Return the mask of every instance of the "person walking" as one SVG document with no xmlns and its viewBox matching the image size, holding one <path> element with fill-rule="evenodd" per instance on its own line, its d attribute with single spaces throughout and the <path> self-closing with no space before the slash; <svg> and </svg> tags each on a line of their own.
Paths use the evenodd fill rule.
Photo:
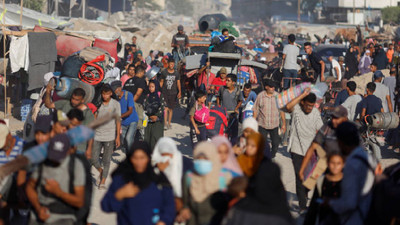
<svg viewBox="0 0 400 225">
<path fill-rule="evenodd" d="M 253 116 L 257 121 L 259 125 L 259 131 L 263 136 L 266 141 L 268 135 L 270 135 L 272 147 L 271 150 L 271 158 L 275 158 L 280 143 L 279 130 L 280 118 L 282 121 L 282 133 L 285 133 L 286 127 L 285 113 L 279 110 L 277 106 L 275 96 L 278 94 L 275 90 L 275 84 L 272 80 L 268 79 L 264 81 L 264 86 L 265 90 L 258 95 L 254 105 L 254 112 Z"/>
<path fill-rule="evenodd" d="M 91 163 L 99 172 L 98 188 L 103 190 L 106 188 L 105 183 L 109 172 L 111 161 L 113 151 L 120 146 L 120 142 L 121 120 L 114 119 L 101 126 L 95 129 L 95 133 L 92 154 Z M 100 118 L 109 114 L 115 114 L 121 117 L 121 108 L 119 102 L 111 98 L 113 93 L 110 85 L 106 84 L 108 85 L 104 85 L 101 91 L 102 103 L 98 110 L 96 114 L 96 118 Z M 104 149 L 100 164 L 100 156 L 102 148 Z"/>
<path fill-rule="evenodd" d="M 315 94 L 311 93 L 308 87 L 304 92 L 286 105 L 286 110 L 291 113 L 292 120 L 291 127 L 291 132 L 288 149 L 291 154 L 291 156 L 295 172 L 296 180 L 296 192 L 299 202 L 299 214 L 303 214 L 306 210 L 307 199 L 306 190 L 302 183 L 300 176 L 300 171 L 301 165 L 307 150 L 311 144 L 317 131 L 321 128 L 323 124 L 319 110 L 315 108 L 316 96 Z"/>
<path fill-rule="evenodd" d="M 296 46 L 295 41 L 296 39 L 294 34 L 289 34 L 288 39 L 289 44 L 285 46 L 283 50 L 281 71 L 282 73 L 282 65 L 283 67 L 284 85 L 284 89 L 288 89 L 291 85 L 293 81 L 292 79 L 297 78 L 298 70 L 299 70 L 299 66 L 297 63 L 297 56 L 300 55 L 300 49 Z"/>
<path fill-rule="evenodd" d="M 117 215 L 117 223 L 121 225 L 168 225 L 173 224 L 176 213 L 174 199 L 173 189 L 167 178 L 164 174 L 155 171 L 151 164 L 151 149 L 145 142 L 139 141 L 133 144 L 132 149 L 128 152 L 126 160 L 118 166 L 112 175 L 113 180 L 111 185 L 101 202 L 101 207 L 104 212 L 115 212 Z"/>
<path fill-rule="evenodd" d="M 179 101 L 176 100 L 181 98 L 181 90 L 180 75 L 177 70 L 174 69 L 175 65 L 175 61 L 173 59 L 169 59 L 168 64 L 168 68 L 163 70 L 161 73 L 160 85 L 165 99 L 165 120 L 164 127 L 167 129 L 171 129 L 171 123 L 172 119 L 173 111 Z"/>
</svg>

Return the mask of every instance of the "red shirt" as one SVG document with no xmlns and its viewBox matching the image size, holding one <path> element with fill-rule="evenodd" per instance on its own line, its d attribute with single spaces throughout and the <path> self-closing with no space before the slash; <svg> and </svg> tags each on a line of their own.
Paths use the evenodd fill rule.
<svg viewBox="0 0 400 225">
<path fill-rule="evenodd" d="M 220 77 L 218 77 L 214 79 L 212 83 L 212 85 L 217 85 L 219 86 L 215 86 L 215 90 L 218 91 L 219 91 L 220 87 L 222 86 L 226 86 L 226 80 L 224 81 L 222 81 Z"/>
<path fill-rule="evenodd" d="M 210 72 L 210 76 L 208 78 L 208 85 L 207 82 L 207 75 L 206 71 L 203 71 L 201 75 L 198 76 L 198 80 L 197 82 L 199 87 L 202 83 L 203 84 L 205 85 L 207 90 L 211 87 L 210 86 L 213 82 L 215 78 L 215 74 L 214 74 Z"/>
</svg>

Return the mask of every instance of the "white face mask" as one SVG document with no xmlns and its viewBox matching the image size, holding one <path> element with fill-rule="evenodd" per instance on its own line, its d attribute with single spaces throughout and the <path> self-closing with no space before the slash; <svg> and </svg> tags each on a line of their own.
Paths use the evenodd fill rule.
<svg viewBox="0 0 400 225">
<path fill-rule="evenodd" d="M 169 162 L 171 159 L 171 157 L 169 156 L 161 156 L 161 158 L 160 162 L 163 163 Z"/>
</svg>

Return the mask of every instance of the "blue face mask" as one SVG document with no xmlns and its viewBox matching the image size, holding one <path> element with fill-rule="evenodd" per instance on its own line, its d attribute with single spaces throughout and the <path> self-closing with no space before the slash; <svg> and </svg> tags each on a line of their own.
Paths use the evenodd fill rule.
<svg viewBox="0 0 400 225">
<path fill-rule="evenodd" d="M 194 169 L 196 172 L 197 173 L 202 176 L 206 175 L 212 171 L 212 162 L 208 160 L 200 159 L 198 160 L 194 160 Z"/>
</svg>

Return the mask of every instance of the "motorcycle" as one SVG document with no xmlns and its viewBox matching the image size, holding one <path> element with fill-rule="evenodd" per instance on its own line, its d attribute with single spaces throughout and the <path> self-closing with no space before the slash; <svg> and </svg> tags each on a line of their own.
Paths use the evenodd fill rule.
<svg viewBox="0 0 400 225">
<path fill-rule="evenodd" d="M 385 145 L 385 139 L 384 135 L 386 130 L 397 128 L 399 124 L 399 116 L 395 113 L 384 113 L 380 112 L 375 114 L 366 116 L 364 120 L 365 120 L 365 124 L 362 128 L 360 134 L 361 132 L 361 137 L 363 141 L 363 145 L 365 149 L 379 161 L 382 157 L 380 148 Z"/>
</svg>

